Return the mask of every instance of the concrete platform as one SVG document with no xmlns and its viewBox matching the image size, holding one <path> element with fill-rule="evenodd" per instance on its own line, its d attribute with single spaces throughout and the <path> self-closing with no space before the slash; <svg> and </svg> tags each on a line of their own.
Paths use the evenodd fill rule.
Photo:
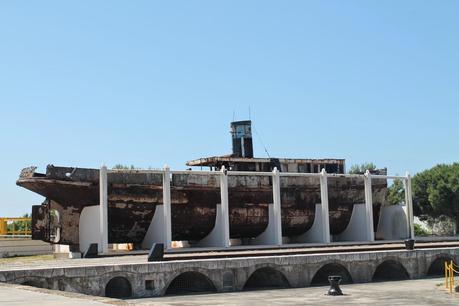
<svg viewBox="0 0 459 306">
<path fill-rule="evenodd" d="M 45 306 L 70 305 L 176 305 L 241 305 L 262 306 L 270 304 L 275 305 L 419 305 L 459 305 L 459 293 L 449 294 L 443 284 L 444 278 L 434 278 L 430 279 L 343 285 L 341 287 L 345 295 L 334 297 L 324 295 L 328 287 L 317 287 L 253 291 L 247 291 L 235 293 L 205 294 L 122 300 L 97 297 L 18 285 L 0 284 L 0 305 L 26 305 L 37 304 Z"/>
<path fill-rule="evenodd" d="M 41 241 L 37 240 L 33 240 L 30 238 L 0 238 L 0 258 L 7 257 L 15 256 L 38 255 L 53 254 L 52 245 L 48 243 Z"/>
<path fill-rule="evenodd" d="M 390 279 L 417 279 L 442 272 L 445 260 L 453 260 L 459 263 L 459 247 L 438 247 L 432 248 L 417 249 L 413 251 L 395 250 L 362 251 L 323 253 L 261 256 L 255 257 L 221 258 L 148 262 L 145 255 L 68 260 L 52 260 L 32 262 L 8 262 L 0 265 L 0 282 L 32 285 L 38 287 L 64 291 L 83 293 L 98 296 L 112 296 L 119 293 L 121 297 L 150 297 L 168 294 L 192 292 L 226 292 L 275 287 L 300 288 L 327 282 L 327 276 L 331 274 L 341 275 L 346 282 L 353 283 L 371 282 L 386 276 Z"/>
</svg>

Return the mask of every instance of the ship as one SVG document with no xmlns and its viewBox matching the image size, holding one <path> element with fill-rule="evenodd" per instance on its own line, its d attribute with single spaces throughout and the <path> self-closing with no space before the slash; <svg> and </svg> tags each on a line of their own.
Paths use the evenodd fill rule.
<svg viewBox="0 0 459 306">
<path fill-rule="evenodd" d="M 192 171 L 181 171 L 171 176 L 171 209 L 172 241 L 198 242 L 207 236 L 215 225 L 217 206 L 220 202 L 219 174 L 222 167 L 230 171 L 270 172 L 276 169 L 281 172 L 300 173 L 319 173 L 323 169 L 336 175 L 328 178 L 330 233 L 334 237 L 345 230 L 350 221 L 355 204 L 365 203 L 363 178 L 339 176 L 345 173 L 345 159 L 256 158 L 253 154 L 252 124 L 250 120 L 230 122 L 230 129 L 232 144 L 232 154 L 200 158 L 186 162 L 187 167 L 209 168 L 214 175 L 197 175 Z M 47 165 L 45 174 L 37 172 L 35 167 L 23 168 L 16 184 L 45 197 L 43 204 L 32 206 L 32 239 L 70 246 L 70 251 L 79 251 L 79 221 L 84 207 L 99 206 L 99 169 Z M 162 174 L 133 169 L 120 171 L 108 171 L 108 243 L 133 243 L 135 247 L 141 245 L 158 206 L 163 204 Z M 247 241 L 258 236 L 267 228 L 269 220 L 269 205 L 273 202 L 272 177 L 249 174 L 241 176 L 228 176 L 228 186 L 230 238 Z M 316 204 L 321 204 L 319 177 L 282 177 L 280 181 L 282 236 L 293 239 L 309 231 L 314 222 Z M 372 184 L 374 230 L 376 231 L 381 206 L 386 205 L 387 181 L 383 179 L 373 179 Z"/>
</svg>

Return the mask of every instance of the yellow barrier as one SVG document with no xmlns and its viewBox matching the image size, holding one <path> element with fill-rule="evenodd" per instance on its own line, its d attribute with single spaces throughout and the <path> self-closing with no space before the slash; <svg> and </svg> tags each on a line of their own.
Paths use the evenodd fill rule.
<svg viewBox="0 0 459 306">
<path fill-rule="evenodd" d="M 447 263 L 449 262 L 445 261 L 445 285 L 446 289 L 449 289 L 449 292 L 452 293 L 453 291 L 454 285 L 455 287 L 454 273 L 459 273 L 459 271 L 458 271 L 454 269 L 455 267 L 458 268 L 458 266 L 451 260 L 449 264 Z"/>
<path fill-rule="evenodd" d="M 31 218 L 0 218 L 0 235 L 31 235 Z"/>
</svg>

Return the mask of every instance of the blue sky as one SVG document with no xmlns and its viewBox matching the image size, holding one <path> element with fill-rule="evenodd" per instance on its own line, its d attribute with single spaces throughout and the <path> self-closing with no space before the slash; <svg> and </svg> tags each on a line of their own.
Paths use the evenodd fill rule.
<svg viewBox="0 0 459 306">
<path fill-rule="evenodd" d="M 120 163 L 145 167 L 160 167 L 167 163 L 174 169 L 184 169 L 187 160 L 204 156 L 230 153 L 229 123 L 235 114 L 235 119 L 247 119 L 249 106 L 254 125 L 272 157 L 346 158 L 348 166 L 370 160 L 393 174 L 415 173 L 436 164 L 457 161 L 459 149 L 459 38 L 459 1 L 104 1 L 1 1 L 0 6 L 0 184 L 1 195 L 0 216 L 15 216 L 30 211 L 31 204 L 40 204 L 42 198 L 14 184 L 22 167 L 37 165 L 43 171 L 47 164 L 92 167 Z M 258 136 L 254 135 L 255 155 L 266 156 Z"/>
</svg>

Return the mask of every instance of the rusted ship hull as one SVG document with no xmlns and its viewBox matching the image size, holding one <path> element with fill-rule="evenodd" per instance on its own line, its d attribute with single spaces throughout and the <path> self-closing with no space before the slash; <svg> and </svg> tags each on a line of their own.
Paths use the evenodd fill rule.
<svg viewBox="0 0 459 306">
<path fill-rule="evenodd" d="M 24 171 L 16 184 L 47 197 L 42 205 L 33 206 L 32 218 L 33 238 L 78 247 L 79 220 L 81 212 L 85 207 L 99 205 L 99 171 L 95 169 L 86 169 L 48 166 L 46 174 L 39 174 L 32 171 Z M 153 173 L 141 173 L 133 171 L 128 173 L 109 173 L 108 193 L 109 197 L 108 222 L 109 243 L 141 243 L 151 222 L 157 205 L 162 205 L 162 175 Z M 171 184 L 171 200 L 172 236 L 173 240 L 182 240 L 195 241 L 203 238 L 210 233 L 215 224 L 216 206 L 220 201 L 220 192 L 218 175 L 197 175 L 191 174 L 173 174 Z M 256 237 L 264 231 L 268 224 L 268 206 L 272 201 L 272 182 L 270 177 L 251 176 L 229 176 L 229 198 L 230 232 L 231 238 L 247 238 Z M 302 234 L 310 229 L 314 221 L 316 204 L 320 203 L 320 186 L 317 178 L 294 177 L 281 177 L 281 194 L 282 226 L 283 236 L 294 236 Z M 364 203 L 364 189 L 363 180 L 338 177 L 329 178 L 329 188 L 330 230 L 333 235 L 341 233 L 347 226 L 351 217 L 354 204 Z M 376 224 L 379 214 L 379 208 L 384 202 L 387 185 L 385 180 L 375 180 L 373 184 L 374 218 Z"/>
</svg>

